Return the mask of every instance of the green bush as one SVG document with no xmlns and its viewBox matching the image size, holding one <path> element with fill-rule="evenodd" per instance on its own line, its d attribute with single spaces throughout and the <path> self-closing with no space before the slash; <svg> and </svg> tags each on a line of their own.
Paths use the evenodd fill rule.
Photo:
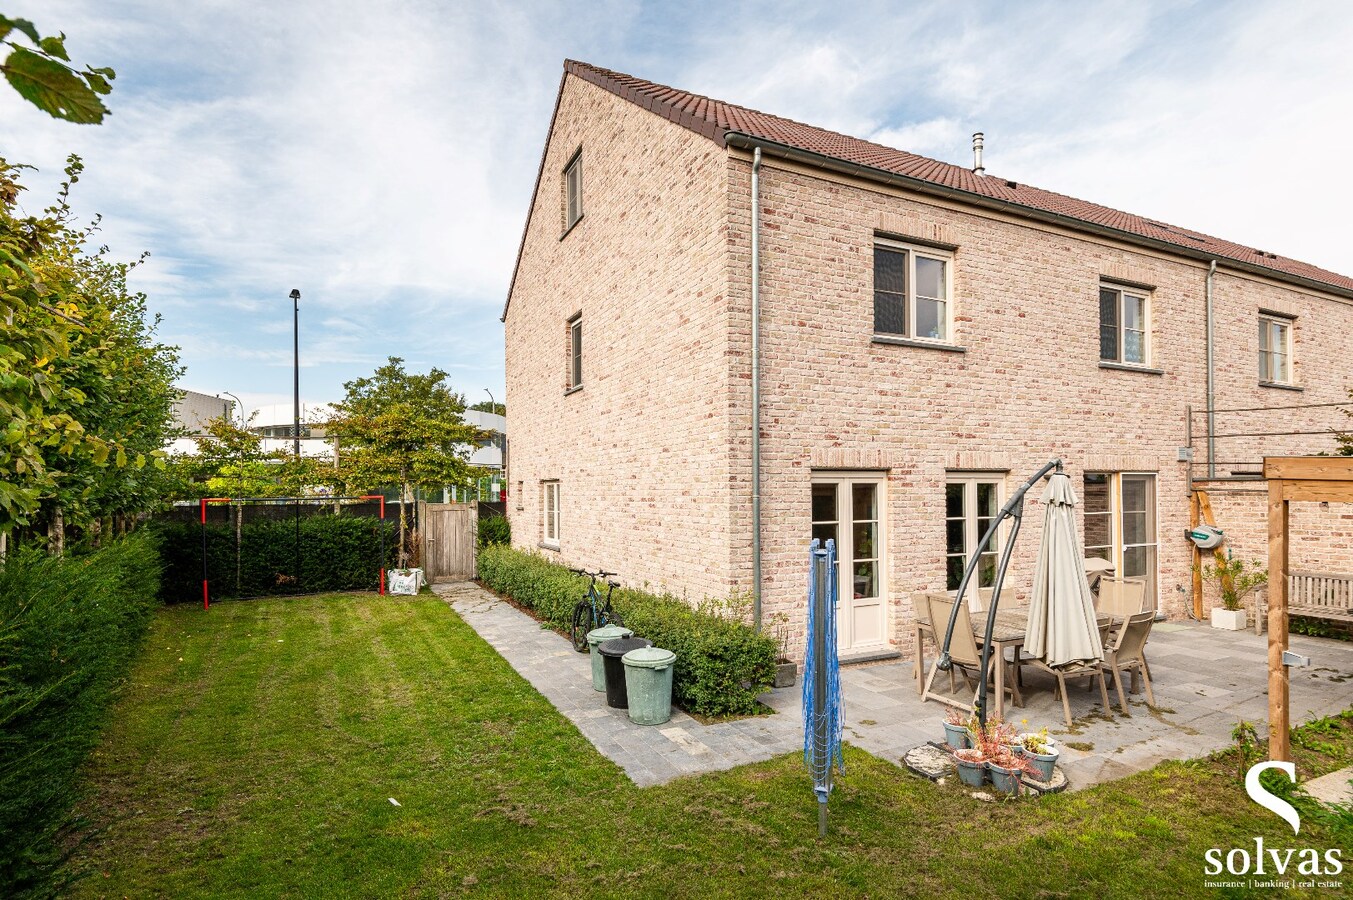
<svg viewBox="0 0 1353 900">
<path fill-rule="evenodd" d="M 506 516 L 496 514 L 478 519 L 477 545 L 481 549 L 487 546 L 498 544 L 509 544 L 511 537 L 510 523 Z"/>
<path fill-rule="evenodd" d="M 151 535 L 135 534 L 90 555 L 53 558 L 31 551 L 15 553 L 0 567 L 0 897 L 53 892 L 72 824 L 71 811 L 77 795 L 77 770 L 96 742 L 113 696 L 144 636 L 154 608 L 161 566 Z"/>
<path fill-rule="evenodd" d="M 687 710 L 705 715 L 746 714 L 756 710 L 756 697 L 773 684 L 776 653 L 775 641 L 744 623 L 741 601 L 707 601 L 695 607 L 670 595 L 661 596 L 629 588 L 616 590 L 612 603 L 635 634 L 677 654 L 673 691 L 675 701 Z M 587 580 L 538 555 L 499 545 L 485 546 L 478 555 L 478 574 L 484 584 L 535 611 L 542 619 L 559 628 L 569 628 L 573 606 L 584 596 Z"/>
<path fill-rule="evenodd" d="M 352 590 L 376 590 L 379 586 L 381 520 L 376 517 L 319 515 L 300 519 L 300 578 L 296 579 L 296 522 L 290 519 L 246 521 L 241 527 L 237 541 L 233 524 L 207 524 L 208 579 L 213 599 Z M 202 528 L 199 524 L 163 521 L 151 526 L 160 538 L 165 568 L 161 597 L 168 603 L 201 601 L 202 591 Z M 385 569 L 394 567 L 397 556 L 397 533 L 387 522 Z"/>
</svg>

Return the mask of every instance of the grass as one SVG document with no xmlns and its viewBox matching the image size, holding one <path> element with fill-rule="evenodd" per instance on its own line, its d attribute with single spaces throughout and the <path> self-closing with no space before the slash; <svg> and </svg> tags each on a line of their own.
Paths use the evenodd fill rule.
<svg viewBox="0 0 1353 900">
<path fill-rule="evenodd" d="M 1268 846 L 1348 847 L 1348 835 L 1309 823 L 1295 842 L 1286 824 L 1246 799 L 1230 758 L 1168 764 L 1123 781 L 1024 803 L 982 805 L 953 789 L 933 786 L 853 747 L 833 798 L 829 839 L 816 840 L 816 807 L 797 756 L 644 789 L 636 788 L 438 598 L 336 596 L 163 609 L 86 776 L 90 794 L 83 810 L 102 827 L 75 855 L 88 874 L 73 889 L 78 897 L 305 897 L 599 895 L 698 897 L 722 895 L 1044 897 L 1175 897 L 1203 893 L 1205 849 L 1251 846 L 1259 834 Z M 1302 772 L 1328 771 L 1353 759 L 1353 718 L 1335 718 L 1295 748 Z"/>
</svg>

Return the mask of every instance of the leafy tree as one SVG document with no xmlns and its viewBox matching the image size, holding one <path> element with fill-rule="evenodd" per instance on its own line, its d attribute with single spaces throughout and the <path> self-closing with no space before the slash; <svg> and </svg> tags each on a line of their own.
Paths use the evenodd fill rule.
<svg viewBox="0 0 1353 900">
<path fill-rule="evenodd" d="M 506 416 L 506 408 L 504 403 L 491 402 L 486 400 L 475 403 L 469 407 L 472 410 L 491 413 L 502 416 Z"/>
<path fill-rule="evenodd" d="M 284 451 L 267 452 L 263 449 L 262 438 L 247 427 L 236 425 L 230 416 L 224 415 L 209 420 L 203 424 L 203 433 L 196 436 L 196 453 L 176 455 L 171 462 L 181 481 L 175 494 L 183 499 L 197 499 L 203 497 L 265 497 L 286 496 L 290 493 L 282 477 L 282 466 L 287 456 Z"/>
<path fill-rule="evenodd" d="M 158 502 L 167 483 L 152 461 L 171 434 L 173 382 L 180 372 L 175 349 L 155 342 L 156 320 L 147 321 L 145 296 L 127 291 L 127 273 L 139 263 L 111 262 L 104 247 L 89 253 L 84 247 L 97 230 L 97 223 L 83 229 L 74 227 L 67 197 L 83 166 L 72 156 L 58 202 L 36 217 L 18 213 L 16 169 L 0 160 L 0 423 L 0 533 L 45 520 L 53 550 L 60 553 L 68 520 L 83 528 L 113 513 L 141 511 Z"/>
<path fill-rule="evenodd" d="M 371 376 L 345 383 L 345 400 L 332 406 L 333 413 L 326 425 L 328 435 L 335 440 L 339 456 L 338 475 L 344 490 L 362 494 L 396 484 L 405 503 L 413 498 L 413 487 L 467 486 L 484 473 L 467 462 L 471 449 L 484 433 L 463 421 L 465 399 L 445 384 L 447 373 L 434 367 L 427 374 L 407 373 L 400 358 L 392 357 Z M 400 508 L 400 563 L 407 563 L 407 519 L 404 503 Z"/>
<path fill-rule="evenodd" d="M 1353 432 L 1340 432 L 1335 435 L 1337 447 L 1334 455 L 1349 456 L 1353 456 Z M 1353 418 L 1353 409 L 1343 409 L 1342 412 L 1347 416 Z M 1349 388 L 1348 393 L 1351 401 L 1353 399 L 1353 388 Z"/>
<path fill-rule="evenodd" d="M 10 84 L 21 96 L 53 117 L 81 124 L 99 124 L 109 112 L 99 97 L 111 93 L 111 82 L 115 77 L 114 69 L 106 67 L 86 67 L 82 70 L 74 67 L 64 46 L 65 35 L 42 37 L 31 21 L 0 15 L 0 42 L 8 45 L 12 50 L 0 65 L 0 70 Z"/>
</svg>

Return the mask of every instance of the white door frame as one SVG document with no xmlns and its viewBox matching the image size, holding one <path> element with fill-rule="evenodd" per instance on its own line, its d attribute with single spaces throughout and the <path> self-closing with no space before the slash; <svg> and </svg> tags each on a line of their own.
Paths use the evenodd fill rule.
<svg viewBox="0 0 1353 900">
<path fill-rule="evenodd" d="M 888 647 L 887 621 L 889 573 L 886 474 L 882 471 L 818 471 L 811 472 L 810 498 L 812 485 L 829 484 L 836 486 L 836 533 L 838 564 L 838 650 L 845 652 L 857 652 Z M 854 595 L 854 520 L 851 486 L 866 483 L 875 487 L 875 567 L 876 597 L 856 599 Z M 851 574 L 849 578 L 840 578 L 843 572 Z M 830 521 L 813 519 L 810 505 L 810 521 Z M 849 560 L 851 564 L 843 566 L 841 560 Z M 862 618 L 867 627 L 858 627 Z"/>
</svg>

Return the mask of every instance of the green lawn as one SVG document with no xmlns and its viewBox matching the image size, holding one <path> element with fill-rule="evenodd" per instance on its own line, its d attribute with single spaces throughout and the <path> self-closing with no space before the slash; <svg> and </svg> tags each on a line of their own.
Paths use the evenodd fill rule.
<svg viewBox="0 0 1353 900">
<path fill-rule="evenodd" d="M 88 771 L 90 796 L 83 811 L 103 827 L 74 857 L 89 874 L 74 887 L 77 896 L 296 897 L 603 895 L 699 897 L 725 895 L 1032 897 L 1171 897 L 1201 895 L 1206 848 L 1252 847 L 1257 834 L 1270 846 L 1348 846 L 1348 836 L 1308 822 L 1296 842 L 1284 823 L 1246 799 L 1230 760 L 1167 765 L 1121 782 L 1032 802 L 983 805 L 953 790 L 933 786 L 865 753 L 847 749 L 847 771 L 831 801 L 832 834 L 819 843 L 809 782 L 796 756 L 647 789 L 636 788 L 439 599 L 427 595 L 401 599 L 352 596 L 222 603 L 207 611 L 187 606 L 162 610 Z M 1335 720 L 1299 750 L 1304 771 L 1329 771 L 1353 757 L 1353 718 Z"/>
</svg>

